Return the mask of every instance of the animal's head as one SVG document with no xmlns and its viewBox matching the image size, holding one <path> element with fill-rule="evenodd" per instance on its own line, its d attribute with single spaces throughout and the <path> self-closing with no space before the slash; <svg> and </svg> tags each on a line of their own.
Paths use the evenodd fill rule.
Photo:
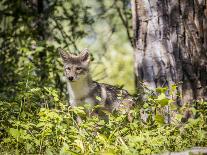
<svg viewBox="0 0 207 155">
<path fill-rule="evenodd" d="M 60 48 L 58 48 L 58 50 L 63 61 L 64 65 L 64 69 L 65 75 L 68 80 L 72 82 L 79 80 L 86 77 L 87 76 L 89 71 L 89 67 L 90 57 L 87 49 L 84 49 L 80 54 L 76 55 L 69 53 L 66 52 Z"/>
</svg>

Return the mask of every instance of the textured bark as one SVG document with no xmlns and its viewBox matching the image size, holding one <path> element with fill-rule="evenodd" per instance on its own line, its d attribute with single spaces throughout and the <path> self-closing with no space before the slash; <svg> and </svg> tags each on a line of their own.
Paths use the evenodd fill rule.
<svg viewBox="0 0 207 155">
<path fill-rule="evenodd" d="M 140 87 L 140 81 L 152 89 L 165 86 L 169 87 L 173 84 L 178 84 L 177 92 L 182 94 L 182 102 L 189 102 L 195 99 L 200 99 L 202 98 L 207 99 L 207 29 L 207 0 L 132 0 L 132 8 L 135 49 L 135 66 L 136 84 L 139 89 Z"/>
</svg>

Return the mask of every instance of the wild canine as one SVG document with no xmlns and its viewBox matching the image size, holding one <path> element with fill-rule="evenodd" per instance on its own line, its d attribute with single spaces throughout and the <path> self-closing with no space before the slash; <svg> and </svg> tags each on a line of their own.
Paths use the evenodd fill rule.
<svg viewBox="0 0 207 155">
<path fill-rule="evenodd" d="M 72 107 L 81 106 L 85 106 L 83 105 L 88 104 L 92 107 L 99 105 L 100 105 L 102 110 L 106 110 L 110 112 L 119 111 L 124 112 L 128 112 L 130 108 L 134 103 L 133 98 L 129 95 L 127 91 L 117 87 L 106 84 L 104 84 L 93 81 L 90 75 L 89 68 L 90 61 L 90 57 L 89 53 L 87 49 L 85 49 L 78 55 L 71 54 L 66 52 L 60 48 L 58 48 L 58 50 L 63 61 L 64 65 L 64 71 L 67 81 L 67 88 L 69 95 L 69 102 L 71 106 Z M 100 115 L 99 111 L 94 111 L 99 115 Z"/>
</svg>

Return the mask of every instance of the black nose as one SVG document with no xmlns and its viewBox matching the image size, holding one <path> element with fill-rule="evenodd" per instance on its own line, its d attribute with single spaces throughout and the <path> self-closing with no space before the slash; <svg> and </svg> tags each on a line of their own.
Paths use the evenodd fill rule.
<svg viewBox="0 0 207 155">
<path fill-rule="evenodd" d="M 73 77 L 69 77 L 67 78 L 71 81 L 73 81 L 74 78 Z"/>
</svg>

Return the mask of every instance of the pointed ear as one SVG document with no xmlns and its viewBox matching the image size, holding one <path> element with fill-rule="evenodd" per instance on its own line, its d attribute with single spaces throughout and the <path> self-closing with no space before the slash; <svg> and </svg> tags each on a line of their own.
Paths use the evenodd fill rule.
<svg viewBox="0 0 207 155">
<path fill-rule="evenodd" d="M 62 49 L 60 48 L 57 49 L 63 61 L 67 61 L 69 58 L 69 54 Z"/>
<path fill-rule="evenodd" d="M 90 56 L 87 48 L 83 50 L 82 49 L 80 56 L 82 62 L 89 62 L 90 60 Z"/>
</svg>

